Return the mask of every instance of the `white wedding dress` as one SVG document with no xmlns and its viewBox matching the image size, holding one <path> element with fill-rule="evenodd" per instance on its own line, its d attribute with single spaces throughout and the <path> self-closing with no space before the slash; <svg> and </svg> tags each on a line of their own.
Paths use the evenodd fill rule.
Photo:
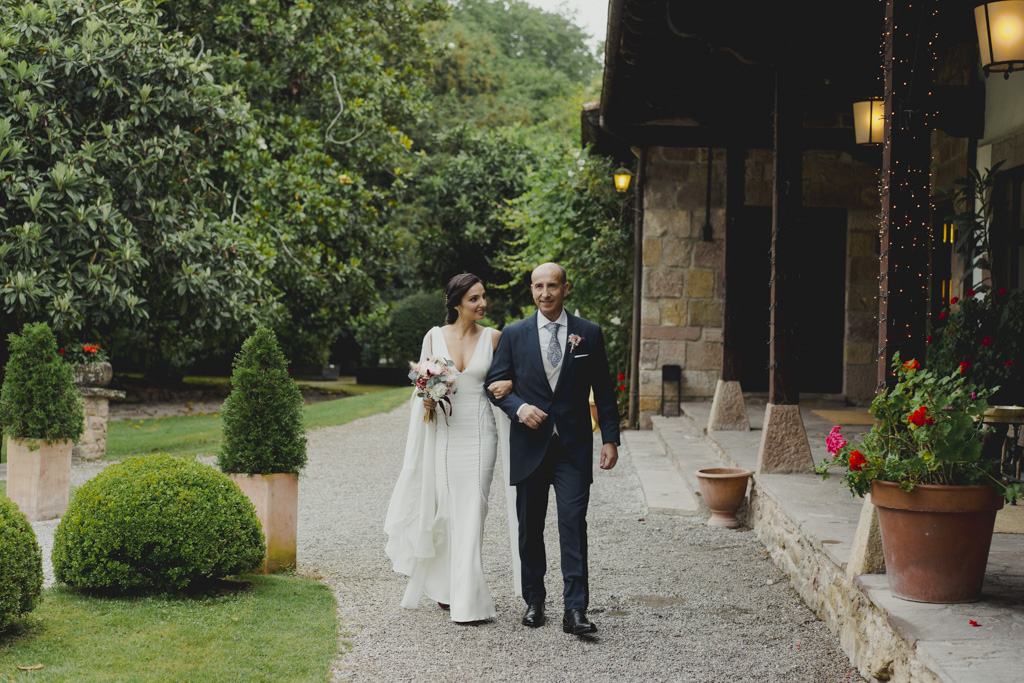
<svg viewBox="0 0 1024 683">
<path fill-rule="evenodd" d="M 478 621 L 496 617 L 495 607 L 483 569 L 482 554 L 484 521 L 488 511 L 488 499 L 499 445 L 501 441 L 505 478 L 508 482 L 508 418 L 490 404 L 483 385 L 493 356 L 493 329 L 483 328 L 468 365 L 456 375 L 456 393 L 451 396 L 451 414 L 447 416 L 438 407 L 437 420 L 424 424 L 422 399 L 412 396 L 409 433 L 402 471 L 390 504 L 384 528 L 389 537 L 386 549 L 395 570 L 411 577 L 401 605 L 415 608 L 424 594 L 434 601 L 449 604 L 451 620 L 461 622 Z M 507 487 L 513 574 L 517 595 L 521 593 L 514 487 Z M 425 336 L 420 359 L 439 356 L 451 358 L 440 329 L 435 327 Z"/>
</svg>

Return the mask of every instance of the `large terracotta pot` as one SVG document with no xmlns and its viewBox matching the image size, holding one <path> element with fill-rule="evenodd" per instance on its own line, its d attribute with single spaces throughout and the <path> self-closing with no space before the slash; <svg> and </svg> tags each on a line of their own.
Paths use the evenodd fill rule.
<svg viewBox="0 0 1024 683">
<path fill-rule="evenodd" d="M 906 600 L 933 603 L 956 603 L 976 601 L 979 597 L 986 569 L 996 514 L 1005 504 L 993 486 L 954 486 L 918 485 L 910 492 L 903 491 L 894 483 L 875 480 L 872 484 L 871 500 L 877 507 L 888 581 L 893 595 Z"/>
<path fill-rule="evenodd" d="M 295 567 L 297 551 L 297 512 L 298 474 L 279 473 L 268 475 L 258 475 L 232 474 L 228 475 L 242 490 L 253 503 L 264 532 L 266 545 L 266 552 L 262 565 L 253 571 L 261 573 L 269 573 Z"/>
<path fill-rule="evenodd" d="M 61 441 L 48 445 L 43 440 L 29 439 L 20 440 L 9 438 L 7 442 L 7 495 L 31 521 L 54 519 L 65 513 L 69 503 L 70 479 L 73 442 Z"/>
<path fill-rule="evenodd" d="M 735 515 L 746 494 L 748 480 L 755 472 L 739 468 L 707 468 L 696 471 L 701 494 L 712 514 L 706 525 L 730 528 L 737 528 L 742 525 Z"/>
</svg>

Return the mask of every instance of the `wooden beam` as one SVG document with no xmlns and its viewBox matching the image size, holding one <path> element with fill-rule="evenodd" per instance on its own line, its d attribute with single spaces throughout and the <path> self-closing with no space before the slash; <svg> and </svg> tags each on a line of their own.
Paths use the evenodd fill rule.
<svg viewBox="0 0 1024 683">
<path fill-rule="evenodd" d="M 783 71 L 776 74 L 773 125 L 774 160 L 771 252 L 769 366 L 769 403 L 776 405 L 795 405 L 799 403 L 798 391 L 795 384 L 794 327 L 800 292 L 794 290 L 795 274 L 799 268 L 798 253 L 794 240 L 800 219 L 802 200 L 802 147 L 800 143 L 801 111 L 797 96 L 797 83 L 790 73 Z"/>
<path fill-rule="evenodd" d="M 726 221 L 724 242 L 725 262 L 723 319 L 723 354 L 721 380 L 726 381 L 740 381 L 741 363 L 740 339 L 743 332 L 739 301 L 744 294 L 743 287 L 745 280 L 739 261 L 738 242 L 743 239 L 742 233 L 749 227 L 742 224 L 742 214 L 745 203 L 745 172 L 747 149 L 732 147 L 726 150 Z"/>
<path fill-rule="evenodd" d="M 891 371 L 892 358 L 898 351 L 903 360 L 924 357 L 928 298 L 928 253 L 930 222 L 930 137 L 934 119 L 930 97 L 933 81 L 935 20 L 939 0 L 886 0 L 884 66 L 886 115 L 881 178 L 878 375 L 878 389 L 894 385 L 896 377 Z"/>
</svg>

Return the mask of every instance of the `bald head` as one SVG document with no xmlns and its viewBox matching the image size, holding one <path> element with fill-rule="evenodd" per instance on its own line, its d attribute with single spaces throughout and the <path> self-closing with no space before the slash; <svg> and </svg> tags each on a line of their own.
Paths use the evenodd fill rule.
<svg viewBox="0 0 1024 683">
<path fill-rule="evenodd" d="M 568 292 L 565 269 L 556 263 L 546 263 L 538 266 L 533 270 L 531 277 L 531 293 L 539 311 L 551 321 L 556 321 L 562 313 L 564 300 Z"/>
<path fill-rule="evenodd" d="M 567 276 L 565 268 L 558 264 L 553 262 L 547 262 L 536 267 L 532 272 L 531 281 L 536 283 L 538 276 L 549 277 L 553 277 L 557 278 L 561 285 L 565 285 L 567 281 Z"/>
</svg>

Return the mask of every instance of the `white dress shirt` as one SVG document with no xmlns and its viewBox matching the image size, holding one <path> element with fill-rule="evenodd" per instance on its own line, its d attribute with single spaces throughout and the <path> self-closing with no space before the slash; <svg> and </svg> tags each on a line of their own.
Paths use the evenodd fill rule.
<svg viewBox="0 0 1024 683">
<path fill-rule="evenodd" d="M 562 365 L 566 362 L 566 356 L 565 349 L 567 341 L 567 315 L 563 307 L 558 319 L 551 321 L 538 310 L 536 314 L 536 322 L 539 332 L 540 351 L 543 364 L 549 384 L 553 392 L 557 384 Z M 561 360 L 557 368 L 551 365 L 547 356 L 547 350 L 551 340 L 551 330 L 545 326 L 552 322 L 559 323 L 558 334 L 558 343 L 563 352 Z M 521 412 L 526 404 L 524 404 L 517 410 L 516 417 L 518 421 L 522 423 Z"/>
</svg>

